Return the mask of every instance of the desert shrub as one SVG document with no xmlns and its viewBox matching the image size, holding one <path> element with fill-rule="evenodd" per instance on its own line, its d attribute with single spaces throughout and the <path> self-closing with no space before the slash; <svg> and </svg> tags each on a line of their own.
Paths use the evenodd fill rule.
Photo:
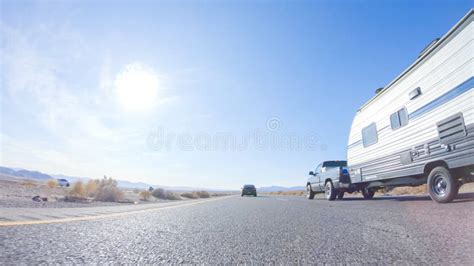
<svg viewBox="0 0 474 266">
<path fill-rule="evenodd" d="M 196 192 L 199 197 L 202 198 L 210 198 L 210 194 L 206 191 L 199 191 L 197 192 Z"/>
<path fill-rule="evenodd" d="M 47 182 L 47 186 L 50 188 L 54 188 L 58 186 L 58 181 L 55 179 L 49 179 Z"/>
<path fill-rule="evenodd" d="M 111 202 L 118 202 L 123 199 L 124 195 L 122 191 L 118 188 L 117 183 L 117 181 L 116 181 L 111 178 L 104 177 L 102 180 L 97 180 L 97 186 L 98 184 L 94 197 L 94 199 L 98 201 Z"/>
<path fill-rule="evenodd" d="M 71 188 L 71 189 L 68 194 L 70 195 L 68 196 L 79 197 L 86 197 L 86 190 L 84 185 L 82 181 L 79 181 L 75 182 Z"/>
<path fill-rule="evenodd" d="M 97 178 L 96 180 L 89 180 L 86 185 L 85 188 L 87 196 L 91 197 L 95 197 L 100 182 Z"/>
<path fill-rule="evenodd" d="M 164 189 L 158 188 L 159 189 L 155 189 L 152 193 L 152 197 L 153 195 L 154 197 L 162 199 L 165 198 L 166 194 L 166 191 Z"/>
<path fill-rule="evenodd" d="M 186 192 L 181 194 L 181 196 L 187 198 L 192 199 L 205 198 L 209 198 L 212 196 L 206 191 L 195 191 L 191 192 Z"/>
<path fill-rule="evenodd" d="M 171 200 L 180 200 L 181 198 L 178 194 L 168 191 L 165 190 L 161 188 L 160 188 L 153 190 L 152 194 L 155 198 Z"/>
<path fill-rule="evenodd" d="M 170 200 L 179 200 L 183 199 L 178 195 L 180 194 L 175 194 L 177 193 L 167 191 L 167 199 Z"/>
<path fill-rule="evenodd" d="M 140 195 L 140 197 L 143 201 L 147 201 L 149 200 L 151 196 L 151 192 L 148 191 L 148 190 L 145 190 L 141 191 L 139 195 Z"/>
<path fill-rule="evenodd" d="M 186 193 L 182 193 L 181 196 L 186 198 L 193 199 L 198 199 L 199 197 L 199 195 L 195 192 L 184 192 Z"/>
</svg>

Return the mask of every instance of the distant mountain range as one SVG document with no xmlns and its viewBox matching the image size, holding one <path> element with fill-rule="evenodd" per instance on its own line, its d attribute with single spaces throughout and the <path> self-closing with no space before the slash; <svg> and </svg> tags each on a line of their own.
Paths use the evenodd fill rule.
<svg viewBox="0 0 474 266">
<path fill-rule="evenodd" d="M 59 174 L 53 174 L 49 175 L 37 171 L 33 171 L 24 169 L 4 167 L 0 166 L 0 174 L 8 175 L 14 177 L 22 178 L 39 180 L 58 179 L 65 179 L 71 182 L 75 182 L 79 181 L 86 182 L 92 178 L 86 177 L 80 177 L 70 176 Z M 147 189 L 150 187 L 157 188 L 161 188 L 169 190 L 178 191 L 194 191 L 198 190 L 215 191 L 227 191 L 229 190 L 215 189 L 202 188 L 190 187 L 169 187 L 150 184 L 142 182 L 132 182 L 124 180 L 117 180 L 118 186 L 123 188 L 138 189 Z"/>
<path fill-rule="evenodd" d="M 5 167 L 1 167 L 0 165 L 0 173 L 12 176 L 26 178 L 43 180 L 47 180 L 53 178 L 52 176 L 36 171 L 31 171 L 23 169 L 16 169 Z"/>
</svg>

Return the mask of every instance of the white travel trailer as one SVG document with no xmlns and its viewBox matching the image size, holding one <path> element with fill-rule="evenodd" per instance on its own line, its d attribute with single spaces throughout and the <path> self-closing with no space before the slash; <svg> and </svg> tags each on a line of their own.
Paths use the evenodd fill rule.
<svg viewBox="0 0 474 266">
<path fill-rule="evenodd" d="M 414 186 L 427 183 L 429 193 L 432 199 L 440 203 L 449 202 L 455 198 L 461 184 L 473 181 L 474 163 L 474 59 L 474 26 L 473 22 L 474 14 L 472 8 L 454 27 L 441 38 L 434 41 L 422 51 L 417 60 L 384 88 L 377 90 L 377 94 L 358 110 L 353 121 L 348 143 L 347 156 L 353 190 L 361 190 L 366 198 L 373 198 L 375 189 L 390 186 Z"/>
</svg>

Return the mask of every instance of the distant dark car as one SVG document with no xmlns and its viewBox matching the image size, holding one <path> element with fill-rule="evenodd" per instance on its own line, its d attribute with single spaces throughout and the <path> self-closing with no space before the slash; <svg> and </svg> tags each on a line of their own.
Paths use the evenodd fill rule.
<svg viewBox="0 0 474 266">
<path fill-rule="evenodd" d="M 256 187 L 253 185 L 244 185 L 242 189 L 242 193 L 241 196 L 248 195 L 252 195 L 256 197 L 257 195 Z"/>
</svg>

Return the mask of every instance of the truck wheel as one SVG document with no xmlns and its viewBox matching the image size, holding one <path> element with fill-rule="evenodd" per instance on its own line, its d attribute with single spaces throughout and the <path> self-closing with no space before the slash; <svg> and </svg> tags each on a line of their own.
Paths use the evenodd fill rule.
<svg viewBox="0 0 474 266">
<path fill-rule="evenodd" d="M 342 200 L 344 196 L 344 191 L 342 191 L 338 193 L 337 198 L 340 200 Z"/>
<path fill-rule="evenodd" d="M 325 185 L 325 195 L 327 200 L 331 201 L 335 200 L 336 196 L 337 196 L 337 192 L 333 185 L 331 181 L 327 181 Z"/>
<path fill-rule="evenodd" d="M 315 195 L 315 194 L 314 190 L 313 192 L 310 185 L 307 185 L 307 198 L 311 200 L 312 199 L 314 199 Z"/>
<path fill-rule="evenodd" d="M 370 189 L 365 187 L 365 188 L 362 189 L 362 194 L 365 200 L 366 199 L 372 199 L 374 197 L 375 191 L 376 190 Z"/>
<path fill-rule="evenodd" d="M 442 166 L 438 166 L 431 170 L 430 174 L 429 174 L 427 182 L 429 194 L 431 199 L 439 203 L 446 203 L 450 202 L 457 196 L 459 188 L 459 183 L 456 179 L 452 177 L 451 173 L 446 168 Z"/>
</svg>

